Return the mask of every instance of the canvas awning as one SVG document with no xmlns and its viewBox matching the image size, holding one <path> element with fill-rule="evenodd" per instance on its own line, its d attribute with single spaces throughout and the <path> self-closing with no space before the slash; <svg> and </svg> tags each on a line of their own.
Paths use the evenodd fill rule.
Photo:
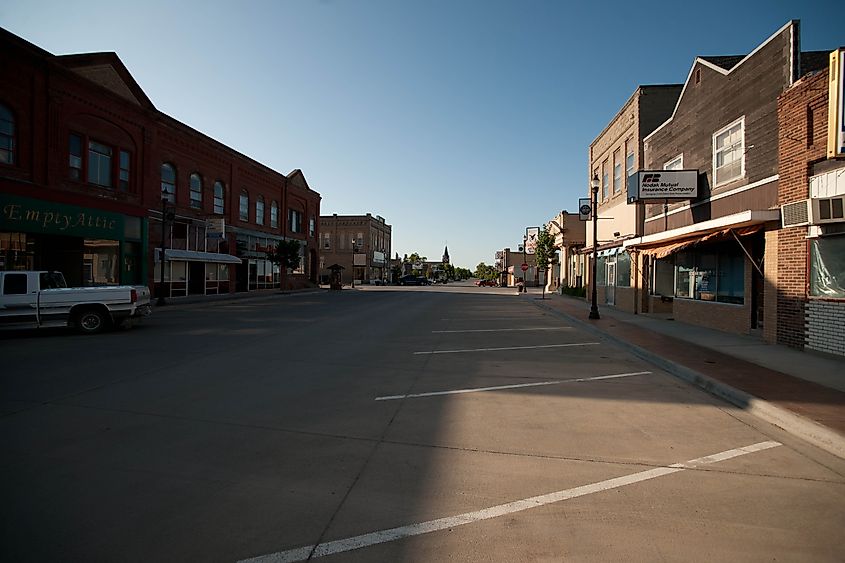
<svg viewBox="0 0 845 563">
<path fill-rule="evenodd" d="M 228 254 L 176 249 L 165 249 L 165 260 L 170 261 L 188 261 L 214 263 L 239 264 L 242 262 L 240 258 Z M 155 255 L 155 259 L 158 263 L 160 253 L 157 248 Z"/>
<path fill-rule="evenodd" d="M 636 248 L 641 254 L 653 256 L 656 259 L 661 259 L 685 248 L 694 245 L 707 242 L 715 242 L 721 240 L 733 239 L 733 234 L 740 236 L 747 236 L 755 233 L 762 229 L 762 224 L 734 229 L 728 228 L 680 241 L 673 242 L 668 244 Z"/>
</svg>

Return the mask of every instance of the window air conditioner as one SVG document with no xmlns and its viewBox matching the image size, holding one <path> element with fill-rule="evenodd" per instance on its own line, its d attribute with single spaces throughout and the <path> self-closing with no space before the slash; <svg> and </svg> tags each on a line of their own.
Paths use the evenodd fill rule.
<svg viewBox="0 0 845 563">
<path fill-rule="evenodd" d="M 782 228 L 810 225 L 810 200 L 808 199 L 783 205 L 781 206 Z"/>
<path fill-rule="evenodd" d="M 845 222 L 845 196 L 837 196 L 829 198 L 814 198 L 810 199 L 810 224 L 816 225 L 832 223 Z"/>
</svg>

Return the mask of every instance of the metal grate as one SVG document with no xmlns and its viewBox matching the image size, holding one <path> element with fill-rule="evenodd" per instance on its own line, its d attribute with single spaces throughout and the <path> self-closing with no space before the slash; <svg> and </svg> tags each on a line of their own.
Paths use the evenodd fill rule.
<svg viewBox="0 0 845 563">
<path fill-rule="evenodd" d="M 801 226 L 809 224 L 808 200 L 804 200 L 792 203 L 781 206 L 782 222 L 782 227 L 790 227 Z"/>
</svg>

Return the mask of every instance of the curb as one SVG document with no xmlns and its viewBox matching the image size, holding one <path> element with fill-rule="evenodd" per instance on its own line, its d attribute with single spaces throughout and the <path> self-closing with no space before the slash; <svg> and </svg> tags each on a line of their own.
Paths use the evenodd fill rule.
<svg viewBox="0 0 845 563">
<path fill-rule="evenodd" d="M 155 298 L 151 298 L 152 311 L 160 313 L 169 310 L 173 310 L 213 304 L 227 304 L 243 302 L 251 302 L 264 301 L 283 296 L 302 295 L 313 294 L 328 291 L 321 288 L 314 289 L 277 291 L 273 293 L 253 294 L 235 294 L 243 297 L 231 297 L 227 296 L 219 297 L 204 298 L 182 302 L 178 300 L 179 298 L 168 298 L 168 303 L 163 306 L 155 306 Z"/>
<path fill-rule="evenodd" d="M 682 365 L 662 357 L 646 349 L 610 334 L 567 313 L 535 301 L 537 307 L 562 317 L 578 325 L 593 335 L 603 338 L 629 351 L 639 358 L 656 366 L 674 376 L 698 387 L 714 396 L 734 405 L 767 422 L 774 425 L 791 434 L 838 457 L 845 459 L 845 437 L 830 429 L 804 417 Z"/>
</svg>

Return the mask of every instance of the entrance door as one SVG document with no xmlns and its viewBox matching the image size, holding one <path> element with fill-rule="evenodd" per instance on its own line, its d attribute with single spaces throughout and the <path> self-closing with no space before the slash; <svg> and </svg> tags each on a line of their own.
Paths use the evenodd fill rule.
<svg viewBox="0 0 845 563">
<path fill-rule="evenodd" d="M 192 262 L 187 263 L 189 264 L 188 287 L 188 293 L 194 295 L 201 295 L 205 294 L 205 262 Z"/>
<path fill-rule="evenodd" d="M 616 262 L 608 262 L 606 271 L 607 275 L 606 280 L 606 291 L 605 289 L 606 304 L 611 305 L 615 305 L 616 274 Z"/>
</svg>

